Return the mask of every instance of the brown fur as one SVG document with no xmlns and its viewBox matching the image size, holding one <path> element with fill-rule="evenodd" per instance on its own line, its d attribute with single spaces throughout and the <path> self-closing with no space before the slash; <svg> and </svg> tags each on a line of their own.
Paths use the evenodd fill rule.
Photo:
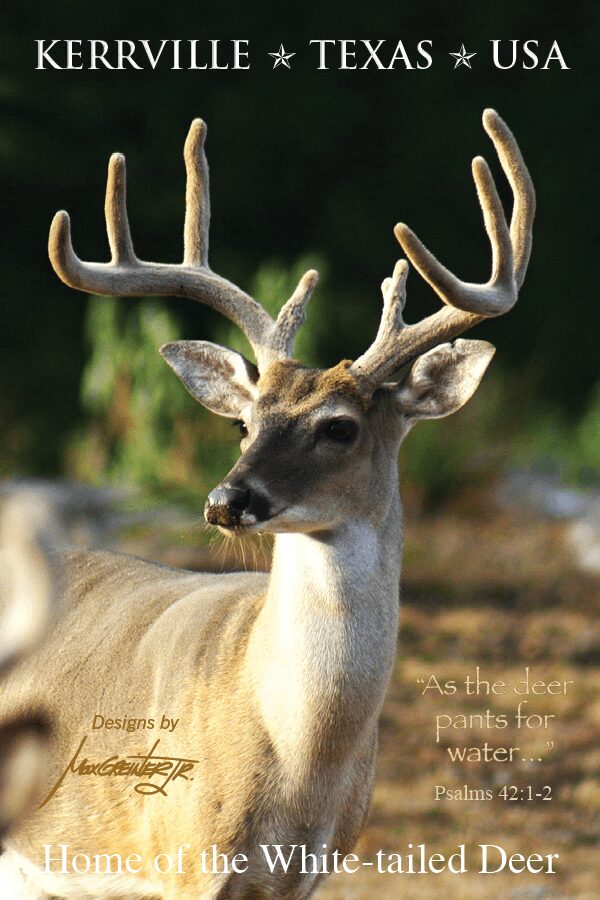
<svg viewBox="0 0 600 900">
<path fill-rule="evenodd" d="M 353 363 L 349 360 L 343 360 L 333 367 L 325 370 L 307 368 L 292 359 L 273 362 L 261 377 L 258 384 L 260 392 L 259 406 L 264 409 L 275 409 L 284 402 L 289 415 L 290 405 L 294 410 L 294 414 L 300 416 L 319 407 L 327 400 L 342 396 L 356 403 L 363 409 L 367 408 L 369 397 L 361 392 L 359 381 L 348 371 Z"/>
</svg>

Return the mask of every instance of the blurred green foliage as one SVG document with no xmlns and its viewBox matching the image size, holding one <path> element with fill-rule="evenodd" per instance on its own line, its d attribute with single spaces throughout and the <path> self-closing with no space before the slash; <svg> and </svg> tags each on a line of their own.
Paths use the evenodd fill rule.
<svg viewBox="0 0 600 900">
<path fill-rule="evenodd" d="M 224 433 L 185 391 L 157 351 L 162 344 L 179 338 L 179 326 L 173 314 L 154 300 L 145 300 L 134 306 L 113 298 L 97 298 L 88 307 L 86 330 L 90 354 L 81 385 L 81 401 L 86 417 L 71 439 L 66 455 L 66 469 L 72 477 L 86 481 L 138 485 L 157 497 L 164 493 L 199 502 L 228 456 L 233 458 L 232 433 Z"/>
<path fill-rule="evenodd" d="M 519 445 L 519 457 L 533 463 L 542 461 L 559 472 L 565 480 L 584 486 L 591 483 L 597 484 L 600 471 L 600 383 L 590 396 L 589 402 L 580 418 L 574 422 L 554 406 L 536 410 L 536 416 L 531 417 L 526 427 L 521 428 L 517 437 Z"/>
<path fill-rule="evenodd" d="M 401 473 L 406 484 L 419 492 L 421 501 L 427 506 L 435 505 L 451 497 L 455 498 L 467 486 L 471 490 L 490 485 L 506 471 L 515 468 L 531 468 L 540 469 L 580 488 L 592 484 L 597 485 L 600 468 L 600 388 L 595 391 L 588 406 L 579 419 L 574 421 L 552 405 L 540 405 L 532 416 L 529 406 L 515 403 L 515 398 L 523 395 L 527 389 L 526 376 L 504 370 L 492 363 L 491 371 L 487 373 L 474 398 L 458 413 L 442 421 L 425 421 L 417 424 L 401 450 Z"/>
</svg>

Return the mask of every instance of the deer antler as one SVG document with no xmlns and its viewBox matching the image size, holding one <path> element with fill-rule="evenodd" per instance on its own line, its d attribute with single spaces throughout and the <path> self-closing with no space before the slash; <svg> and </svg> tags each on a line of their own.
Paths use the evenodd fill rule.
<svg viewBox="0 0 600 900">
<path fill-rule="evenodd" d="M 366 389 L 374 389 L 395 371 L 424 352 L 461 334 L 486 318 L 500 315 L 508 311 L 515 303 L 524 278 L 531 250 L 532 226 L 535 210 L 535 195 L 533 185 L 514 136 L 498 114 L 491 108 L 483 113 L 483 125 L 493 143 L 514 195 L 514 207 L 509 230 L 491 172 L 484 158 L 476 157 L 473 161 L 472 170 L 486 229 L 492 248 L 492 273 L 489 282 L 480 285 L 461 281 L 442 265 L 405 224 L 398 224 L 393 231 L 409 259 L 422 277 L 427 281 L 446 305 L 434 314 L 413 325 L 408 325 L 402 320 L 408 264 L 403 260 L 396 264 L 393 277 L 385 280 L 382 286 L 384 305 L 380 326 L 374 342 L 364 354 L 352 364 L 350 370 Z"/>
<path fill-rule="evenodd" d="M 112 154 L 109 164 L 105 208 L 106 226 L 112 257 L 110 263 L 83 262 L 75 255 L 71 240 L 69 215 L 64 211 L 57 212 L 52 222 L 49 240 L 49 254 L 55 272 L 67 285 L 89 293 L 124 296 L 169 295 L 184 296 L 208 305 L 235 323 L 247 337 L 256 355 L 258 364 L 261 369 L 274 359 L 290 356 L 294 337 L 304 318 L 306 305 L 318 279 L 317 273 L 311 270 L 304 275 L 294 293 L 281 310 L 276 321 L 255 300 L 234 284 L 213 272 L 208 266 L 208 243 L 210 212 L 208 167 L 204 150 L 206 125 L 200 118 L 192 122 L 185 144 L 184 154 L 187 176 L 184 236 L 184 258 L 182 264 L 165 264 L 141 261 L 135 254 L 129 228 L 126 201 L 126 176 L 125 159 L 122 154 Z"/>
</svg>

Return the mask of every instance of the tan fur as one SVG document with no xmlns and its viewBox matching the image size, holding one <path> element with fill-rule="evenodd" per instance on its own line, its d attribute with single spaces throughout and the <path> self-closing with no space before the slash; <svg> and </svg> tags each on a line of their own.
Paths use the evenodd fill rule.
<svg viewBox="0 0 600 900">
<path fill-rule="evenodd" d="M 323 404 L 324 401 L 337 396 L 346 397 L 366 408 L 372 393 L 366 395 L 361 392 L 359 382 L 349 371 L 352 361 L 343 359 L 335 366 L 326 370 L 308 369 L 292 359 L 278 361 L 269 365 L 258 383 L 261 395 L 260 405 L 265 409 L 276 407 L 283 398 L 288 409 L 293 405 L 294 415 L 300 415 Z"/>
<path fill-rule="evenodd" d="M 202 896 L 214 886 L 215 876 L 201 875 L 191 861 L 214 842 L 225 854 L 246 853 L 252 861 L 252 877 L 233 876 L 218 896 L 246 897 L 253 884 L 258 896 L 305 896 L 297 875 L 266 878 L 258 847 L 260 842 L 315 844 L 323 833 L 331 846 L 350 851 L 367 812 L 376 738 L 371 728 L 363 749 L 354 747 L 356 759 L 340 798 L 335 801 L 328 790 L 330 778 L 317 768 L 320 754 L 326 759 L 336 744 L 336 735 L 323 723 L 324 746 L 311 761 L 316 770 L 304 773 L 298 784 L 286 784 L 286 771 L 276 753 L 243 668 L 252 628 L 265 601 L 266 577 L 261 575 L 204 576 L 171 570 L 111 554 L 76 552 L 65 558 L 65 574 L 71 586 L 69 597 L 72 608 L 36 662 L 19 673 L 20 690 L 4 692 L 3 700 L 20 711 L 38 700 L 56 710 L 55 746 L 44 790 L 53 786 L 82 736 L 89 734 L 85 752 L 92 760 L 148 749 L 158 735 L 154 732 L 90 732 L 95 713 L 159 718 L 166 713 L 185 724 L 172 735 L 161 735 L 162 752 L 204 761 L 193 783 L 172 785 L 167 797 L 140 798 L 132 793 L 131 783 L 116 784 L 107 779 L 69 778 L 56 796 L 22 827 L 12 843 L 27 858 L 42 865 L 41 844 L 70 844 L 70 852 L 142 853 L 146 860 L 161 852 L 175 852 L 179 844 L 190 843 L 187 875 L 157 880 L 156 893 L 172 899 Z M 43 671 L 45 685 L 31 691 Z M 332 829 L 325 824 L 338 806 Z"/>
</svg>

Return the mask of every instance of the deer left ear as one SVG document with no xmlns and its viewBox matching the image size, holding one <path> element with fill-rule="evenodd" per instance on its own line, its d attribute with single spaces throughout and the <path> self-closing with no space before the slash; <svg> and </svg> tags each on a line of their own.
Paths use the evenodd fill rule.
<svg viewBox="0 0 600 900">
<path fill-rule="evenodd" d="M 396 389 L 397 410 L 405 417 L 414 419 L 444 417 L 458 410 L 469 400 L 477 388 L 485 371 L 495 352 L 495 348 L 489 342 L 458 339 L 453 343 L 442 344 L 419 357 L 413 365 L 407 377 Z"/>
<path fill-rule="evenodd" d="M 211 411 L 223 416 L 237 418 L 245 407 L 254 400 L 257 394 L 258 369 L 241 354 L 206 341 L 177 341 L 163 345 L 160 349 L 161 354 L 181 380 L 191 395 L 199 402 Z"/>
</svg>

